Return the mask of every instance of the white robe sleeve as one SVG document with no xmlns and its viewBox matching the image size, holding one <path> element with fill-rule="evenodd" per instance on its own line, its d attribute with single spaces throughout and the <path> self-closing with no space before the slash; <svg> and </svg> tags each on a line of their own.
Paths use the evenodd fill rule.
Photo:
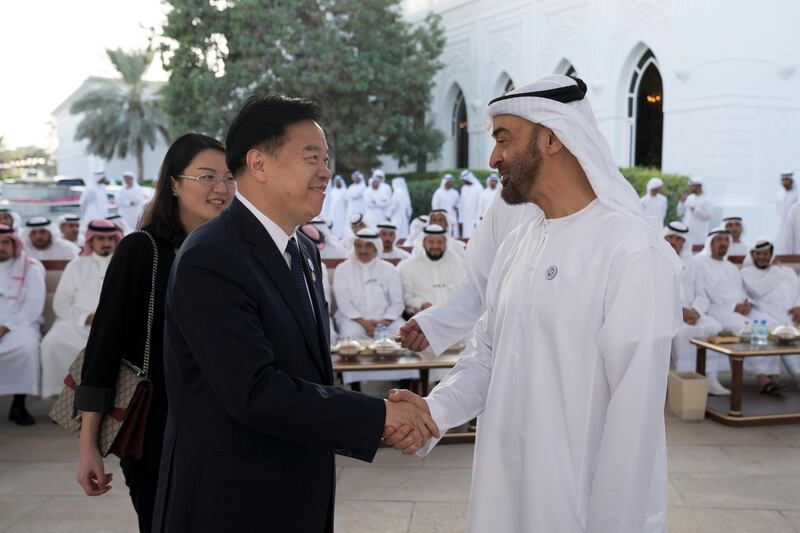
<svg viewBox="0 0 800 533">
<path fill-rule="evenodd" d="M 404 301 L 406 307 L 411 307 L 418 310 L 423 302 L 422 298 L 416 288 L 415 278 L 413 264 L 406 263 L 402 263 L 397 267 L 400 273 L 402 285 Z"/>
<path fill-rule="evenodd" d="M 73 261 L 67 264 L 57 286 L 53 299 L 53 310 L 58 318 L 72 323 L 79 326 L 86 326 L 86 320 L 90 314 L 75 306 L 75 298 L 78 291 L 81 290 L 80 275 L 78 268 L 78 263 Z"/>
<path fill-rule="evenodd" d="M 479 320 L 475 327 L 475 336 L 470 353 L 463 355 L 445 377 L 433 390 L 426 399 L 433 419 L 440 431 L 440 435 L 444 435 L 449 429 L 463 424 L 473 419 L 484 411 L 491 379 L 492 363 L 492 336 L 489 326 L 490 320 L 487 312 Z M 420 456 L 426 456 L 440 440 L 431 438 L 427 444 L 416 453 Z"/>
<path fill-rule="evenodd" d="M 393 321 L 401 318 L 403 312 L 405 307 L 403 297 L 403 290 L 400 276 L 395 267 L 392 266 L 392 271 L 387 280 L 387 287 L 389 300 L 389 304 L 382 318 L 384 319 Z"/>
<path fill-rule="evenodd" d="M 29 268 L 25 281 L 24 287 L 22 291 L 23 296 L 23 300 L 17 312 L 8 318 L 3 325 L 11 331 L 17 330 L 34 325 L 38 322 L 43 313 L 45 301 L 46 292 L 43 267 L 38 263 L 34 263 Z"/>
<path fill-rule="evenodd" d="M 713 210 L 713 204 L 710 200 L 706 200 L 697 203 L 694 210 L 693 214 L 698 218 L 705 221 L 710 220 Z"/>
<path fill-rule="evenodd" d="M 652 487 L 667 483 L 666 474 L 654 466 L 660 453 L 665 453 L 664 401 L 669 367 L 671 342 L 680 322 L 677 279 L 669 264 L 655 248 L 648 248 L 621 258 L 616 268 L 612 266 L 604 306 L 605 317 L 598 336 L 598 344 L 610 393 L 601 442 L 587 510 L 586 533 L 641 533 L 644 529 Z"/>
<path fill-rule="evenodd" d="M 349 319 L 352 320 L 363 317 L 363 314 L 354 304 L 351 297 L 352 289 L 349 285 L 348 280 L 349 277 L 342 266 L 346 263 L 342 263 L 339 267 L 336 268 L 334 276 L 333 289 L 334 296 L 337 304 L 337 309 Z"/>
<path fill-rule="evenodd" d="M 679 201 L 677 207 L 677 214 L 682 217 L 685 215 L 686 209 L 686 202 L 685 200 L 683 201 Z"/>
<path fill-rule="evenodd" d="M 789 211 L 785 225 L 784 231 L 785 229 L 784 239 L 787 247 L 786 254 L 797 254 L 800 250 L 797 249 L 795 245 L 796 241 L 797 227 L 797 219 L 796 214 L 800 212 L 794 205 Z M 800 204 L 795 204 L 796 206 Z"/>
</svg>

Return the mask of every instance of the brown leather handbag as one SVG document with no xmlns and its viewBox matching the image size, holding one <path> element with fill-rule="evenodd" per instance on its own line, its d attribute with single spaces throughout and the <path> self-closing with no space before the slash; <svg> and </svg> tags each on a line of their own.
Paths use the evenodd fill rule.
<svg viewBox="0 0 800 533">
<path fill-rule="evenodd" d="M 122 358 L 116 385 L 114 408 L 103 416 L 98 437 L 98 447 L 104 458 L 111 453 L 120 457 L 131 457 L 141 460 L 146 420 L 153 393 L 153 384 L 148 378 L 151 348 L 151 337 L 154 313 L 158 252 L 155 240 L 148 232 L 138 231 L 148 236 L 153 248 L 153 259 L 143 362 L 141 369 Z M 67 430 L 75 432 L 80 431 L 83 415 L 74 408 L 75 392 L 80 382 L 84 359 L 85 348 L 72 364 L 64 381 L 65 386 L 49 413 L 50 418 Z"/>
</svg>

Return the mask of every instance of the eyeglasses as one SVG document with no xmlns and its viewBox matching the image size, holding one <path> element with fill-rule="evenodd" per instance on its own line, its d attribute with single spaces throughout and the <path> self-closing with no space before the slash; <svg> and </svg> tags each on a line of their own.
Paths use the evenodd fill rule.
<svg viewBox="0 0 800 533">
<path fill-rule="evenodd" d="M 226 187 L 236 187 L 236 179 L 233 175 L 220 176 L 209 174 L 198 176 L 179 175 L 173 176 L 174 178 L 185 179 L 196 181 L 209 188 L 213 187 L 221 182 L 225 184 Z"/>
</svg>

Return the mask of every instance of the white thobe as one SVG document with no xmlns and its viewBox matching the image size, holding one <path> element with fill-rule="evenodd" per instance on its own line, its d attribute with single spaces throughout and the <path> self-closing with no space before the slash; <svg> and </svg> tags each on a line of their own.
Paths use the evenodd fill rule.
<svg viewBox="0 0 800 533">
<path fill-rule="evenodd" d="M 467 529 L 470 533 L 507 532 L 661 533 L 666 531 L 667 485 L 664 407 L 671 340 L 679 326 L 678 273 L 664 256 L 657 236 L 647 224 L 594 201 L 582 211 L 561 219 L 545 221 L 542 217 L 513 231 L 497 253 L 487 287 L 487 311 L 476 327 L 477 352 L 463 358 L 427 399 L 434 420 L 442 432 L 479 416 Z M 435 442 L 431 441 L 419 454 L 425 454 Z"/>
<path fill-rule="evenodd" d="M 445 253 L 443 257 L 437 261 L 433 261 L 425 255 L 418 255 L 398 265 L 402 283 L 405 306 L 417 309 L 421 307 L 423 303 L 437 304 L 445 300 L 465 277 L 466 273 L 463 262 L 457 255 Z"/>
<path fill-rule="evenodd" d="M 778 193 L 776 199 L 777 223 L 778 228 L 775 238 L 775 254 L 778 255 L 788 254 L 792 244 L 787 240 L 786 226 L 789 218 L 789 214 L 792 207 L 798 200 L 798 190 L 795 186 L 790 192 L 782 188 Z"/>
<path fill-rule="evenodd" d="M 459 192 L 453 188 L 447 189 L 440 187 L 434 193 L 431 204 L 432 206 L 432 210 L 441 209 L 446 210 L 448 218 L 455 223 L 459 220 L 457 209 L 459 202 Z"/>
<path fill-rule="evenodd" d="M 351 216 L 355 214 L 364 214 L 364 193 L 366 188 L 365 183 L 361 182 L 357 184 L 354 183 L 348 186 L 346 191 L 347 207 L 347 213 L 348 223 Z"/>
<path fill-rule="evenodd" d="M 87 318 L 96 311 L 104 278 L 111 256 L 103 257 L 93 254 L 89 256 L 81 256 L 67 264 L 61 277 L 53 298 L 53 307 L 56 317 L 55 322 L 42 340 L 41 348 L 42 360 L 42 396 L 47 397 L 60 393 L 63 387 L 63 380 L 70 366 L 88 340 L 90 328 L 86 323 Z"/>
<path fill-rule="evenodd" d="M 693 193 L 688 196 L 685 202 L 679 202 L 677 209 L 678 215 L 683 217 L 683 222 L 689 229 L 689 233 L 687 239 L 688 245 L 700 245 L 704 244 L 708 234 L 709 222 L 713 212 L 713 204 L 705 194 L 697 195 Z"/>
<path fill-rule="evenodd" d="M 668 201 L 665 195 L 659 193 L 655 196 L 647 194 L 640 198 L 646 214 L 649 216 L 655 217 L 658 221 L 659 227 L 663 226 L 667 212 L 668 206 Z"/>
<path fill-rule="evenodd" d="M 747 321 L 762 320 L 767 320 L 770 328 L 776 325 L 771 317 L 765 313 L 755 308 L 746 316 L 734 311 L 736 306 L 748 299 L 739 269 L 727 259 L 717 260 L 706 254 L 700 254 L 694 257 L 695 281 L 695 287 L 698 294 L 706 297 L 709 302 L 708 315 L 715 319 L 721 325 L 722 329 L 737 334 Z M 772 374 L 777 365 L 777 359 L 770 357 L 751 357 L 744 360 L 744 369 L 755 374 Z M 729 361 L 719 363 L 722 367 L 716 367 L 717 371 L 729 368 Z M 709 371 L 715 370 L 709 367 Z"/>
<path fill-rule="evenodd" d="M 81 250 L 75 243 L 59 238 L 54 237 L 50 245 L 47 249 L 41 250 L 34 247 L 29 240 L 26 240 L 26 252 L 28 256 L 41 261 L 70 261 L 78 257 Z"/>
<path fill-rule="evenodd" d="M 740 241 L 741 242 L 731 242 L 728 249 L 727 256 L 737 256 L 744 257 L 748 256 L 750 252 L 750 248 L 748 244 Z"/>
<path fill-rule="evenodd" d="M 105 185 L 97 185 L 93 186 L 87 186 L 81 195 L 79 204 L 80 208 L 81 222 L 81 232 L 84 233 L 88 225 L 91 220 L 100 219 L 104 219 L 109 216 L 108 203 L 108 199 Z"/>
<path fill-rule="evenodd" d="M 755 308 L 769 315 L 773 325 L 792 324 L 792 320 L 789 314 L 789 310 L 797 305 L 800 286 L 797 274 L 791 268 L 773 264 L 766 269 L 760 269 L 753 265 L 748 265 L 741 269 L 741 274 L 745 289 Z M 794 374 L 800 374 L 800 355 L 784 356 L 783 359 L 790 371 Z"/>
<path fill-rule="evenodd" d="M 697 348 L 689 342 L 694 338 L 702 338 L 719 333 L 722 328 L 719 322 L 707 315 L 707 311 L 710 304 L 709 300 L 702 294 L 698 294 L 695 288 L 694 262 L 692 258 L 686 258 L 680 280 L 680 298 L 682 307 L 695 310 L 701 315 L 694 325 L 682 322 L 672 342 L 672 359 L 674 370 L 681 372 L 696 371 Z M 706 373 L 716 373 L 718 369 L 725 366 L 725 356 L 712 352 L 708 352 L 706 362 Z"/>
<path fill-rule="evenodd" d="M 368 339 L 366 332 L 362 326 L 355 321 L 356 317 L 371 320 L 392 320 L 387 329 L 392 338 L 403 324 L 402 313 L 404 309 L 402 287 L 399 271 L 391 264 L 376 258 L 366 265 L 355 258 L 350 258 L 335 269 L 333 291 L 337 304 L 335 319 L 340 339 Z M 348 383 L 356 381 L 414 379 L 419 378 L 419 371 L 343 372 L 343 382 Z"/>
<path fill-rule="evenodd" d="M 480 195 L 479 202 L 479 217 L 483 217 L 489 209 L 492 203 L 500 190 L 499 186 L 494 189 L 488 186 L 483 190 L 482 190 Z"/>
<path fill-rule="evenodd" d="M 141 187 L 135 185 L 129 188 L 125 186 L 117 192 L 115 196 L 115 202 L 117 206 L 117 210 L 129 228 L 133 229 L 137 228 L 147 199 L 145 192 Z"/>
<path fill-rule="evenodd" d="M 482 190 L 477 184 L 468 185 L 464 184 L 461 189 L 459 203 L 459 220 L 461 223 L 461 236 L 465 238 L 471 237 L 481 217 L 480 206 L 480 195 Z"/>
<path fill-rule="evenodd" d="M 45 302 L 46 291 L 43 266 L 37 261 L 22 256 L 15 259 L 10 259 L 0 264 L 0 291 L 0 323 L 9 330 L 0 340 L 0 396 L 15 394 L 40 394 L 40 324 Z"/>
<path fill-rule="evenodd" d="M 796 255 L 800 255 L 800 201 L 791 207 L 784 227 L 785 235 L 785 241 L 788 248 L 785 252 L 787 254 Z"/>
<path fill-rule="evenodd" d="M 445 301 L 415 315 L 414 319 L 423 331 L 434 353 L 441 354 L 456 343 L 468 336 L 485 309 L 485 295 L 487 282 L 497 251 L 501 244 L 515 228 L 534 219 L 541 214 L 541 210 L 533 204 L 508 205 L 498 194 L 471 239 L 464 260 L 467 276 Z"/>
<path fill-rule="evenodd" d="M 364 205 L 365 209 L 364 216 L 364 221 L 367 226 L 374 228 L 378 223 L 385 222 L 388 218 L 388 210 L 391 199 L 391 190 L 387 191 L 383 186 L 375 189 L 370 186 L 364 192 Z"/>
<path fill-rule="evenodd" d="M 331 239 L 327 239 L 323 248 L 323 249 L 319 251 L 321 259 L 344 259 L 349 255 L 344 246 L 335 240 Z"/>
<path fill-rule="evenodd" d="M 384 260 L 391 259 L 399 259 L 401 262 L 411 257 L 411 254 L 402 249 L 398 248 L 397 246 L 393 246 L 392 250 L 390 252 L 380 251 L 379 258 Z"/>
<path fill-rule="evenodd" d="M 333 224 L 332 232 L 334 236 L 340 239 L 345 235 L 345 231 L 348 226 L 347 213 L 348 209 L 347 190 L 344 186 L 340 188 L 333 187 L 330 193 L 330 218 Z"/>
<path fill-rule="evenodd" d="M 392 224 L 396 226 L 397 230 L 396 231 L 397 237 L 404 239 L 409 236 L 409 220 L 412 212 L 411 210 L 411 206 L 406 204 L 404 197 L 398 194 L 393 194 L 390 203 L 388 210 L 388 217 Z"/>
</svg>

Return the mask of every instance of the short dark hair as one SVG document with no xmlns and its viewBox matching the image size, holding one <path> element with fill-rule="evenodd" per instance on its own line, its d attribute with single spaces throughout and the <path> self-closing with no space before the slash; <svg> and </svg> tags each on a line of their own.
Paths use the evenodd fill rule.
<svg viewBox="0 0 800 533">
<path fill-rule="evenodd" d="M 224 146 L 216 139 L 200 133 L 187 133 L 174 141 L 167 151 L 161 166 L 153 200 L 148 205 L 142 217 L 141 228 L 177 248 L 183 243 L 187 235 L 180 218 L 180 210 L 178 199 L 173 193 L 172 186 L 173 176 L 181 175 L 198 153 L 207 149 L 217 150 L 224 154 Z"/>
<path fill-rule="evenodd" d="M 229 170 L 236 175 L 246 166 L 246 153 L 253 148 L 258 148 L 274 155 L 285 142 L 286 126 L 305 120 L 320 121 L 321 109 L 317 104 L 309 100 L 285 96 L 280 94 L 270 94 L 265 96 L 254 96 L 248 99 L 230 125 L 225 139 L 226 149 L 226 160 Z"/>
</svg>

